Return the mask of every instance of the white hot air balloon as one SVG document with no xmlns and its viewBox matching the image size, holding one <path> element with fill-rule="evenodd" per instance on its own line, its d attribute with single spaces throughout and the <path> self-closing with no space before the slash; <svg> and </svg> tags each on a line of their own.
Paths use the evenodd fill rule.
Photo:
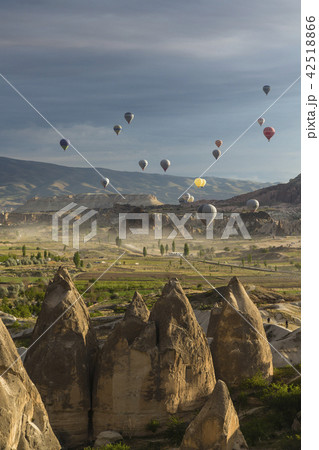
<svg viewBox="0 0 319 450">
<path fill-rule="evenodd" d="M 258 200 L 254 199 L 249 199 L 246 204 L 247 208 L 251 211 L 256 212 L 259 207 L 259 203 Z"/>
<path fill-rule="evenodd" d="M 202 206 L 201 204 L 197 210 L 198 215 L 199 214 L 205 214 L 205 218 L 201 218 L 201 220 L 204 224 L 206 221 L 207 226 L 209 226 L 214 220 L 217 214 L 217 210 L 214 205 L 210 204 L 203 204 Z"/>
</svg>

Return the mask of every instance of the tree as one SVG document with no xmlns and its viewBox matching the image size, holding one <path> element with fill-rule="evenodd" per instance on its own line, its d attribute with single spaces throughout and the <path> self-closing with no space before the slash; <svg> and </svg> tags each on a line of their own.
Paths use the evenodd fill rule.
<svg viewBox="0 0 319 450">
<path fill-rule="evenodd" d="M 22 254 L 24 258 L 26 255 L 26 247 L 24 244 L 22 247 Z"/>
<path fill-rule="evenodd" d="M 115 240 L 117 246 L 120 247 L 121 245 L 121 240 L 118 235 Z"/>
<path fill-rule="evenodd" d="M 252 255 L 250 254 L 248 254 L 247 258 L 247 262 L 250 263 L 252 263 Z"/>
<path fill-rule="evenodd" d="M 188 243 L 185 243 L 184 246 L 184 251 L 183 253 L 186 258 L 189 254 L 189 247 Z"/>
<path fill-rule="evenodd" d="M 168 244 L 166 244 L 165 249 L 165 253 L 167 254 L 169 248 Z"/>
<path fill-rule="evenodd" d="M 42 258 L 41 252 L 38 252 L 36 257 L 38 260 Z"/>
<path fill-rule="evenodd" d="M 80 267 L 83 267 L 84 265 L 84 261 L 82 260 L 80 260 Z"/>
<path fill-rule="evenodd" d="M 146 257 L 147 255 L 147 251 L 146 247 L 143 247 L 143 256 Z"/>
<path fill-rule="evenodd" d="M 81 261 L 79 252 L 77 252 L 79 251 L 75 252 L 73 257 L 73 261 L 77 269 L 80 265 L 80 261 Z"/>
<path fill-rule="evenodd" d="M 165 250 L 165 249 L 163 244 L 161 244 L 160 247 L 160 252 L 163 257 Z"/>
<path fill-rule="evenodd" d="M 172 252 L 175 252 L 176 247 L 175 242 L 173 239 L 172 246 Z"/>
<path fill-rule="evenodd" d="M 48 255 L 47 254 L 47 250 L 44 250 L 44 258 L 46 259 Z"/>
</svg>

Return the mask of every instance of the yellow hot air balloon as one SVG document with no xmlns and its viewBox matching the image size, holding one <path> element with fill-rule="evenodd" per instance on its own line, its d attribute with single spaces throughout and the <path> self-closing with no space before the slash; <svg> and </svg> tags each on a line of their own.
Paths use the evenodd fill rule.
<svg viewBox="0 0 319 450">
<path fill-rule="evenodd" d="M 223 144 L 223 141 L 221 140 L 217 140 L 216 139 L 215 144 L 218 148 Z"/>
<path fill-rule="evenodd" d="M 197 178 L 194 181 L 194 185 L 195 183 L 196 187 L 201 188 L 205 186 L 206 184 L 206 180 L 201 178 Z"/>
</svg>

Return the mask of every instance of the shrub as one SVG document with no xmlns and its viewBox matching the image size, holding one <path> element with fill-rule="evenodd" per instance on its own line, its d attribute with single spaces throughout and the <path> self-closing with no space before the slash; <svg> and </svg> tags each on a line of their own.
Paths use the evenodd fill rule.
<svg viewBox="0 0 319 450">
<path fill-rule="evenodd" d="M 165 430 L 165 435 L 168 440 L 169 440 L 171 444 L 179 446 L 181 443 L 187 427 L 187 423 L 183 422 L 179 418 L 175 416 L 171 416 L 169 420 L 168 426 L 166 432 Z"/>
<path fill-rule="evenodd" d="M 261 373 L 262 372 L 257 372 L 253 377 L 249 378 L 246 379 L 241 382 L 241 388 L 244 389 L 254 389 L 261 390 L 268 386 L 267 382 Z"/>
<path fill-rule="evenodd" d="M 253 446 L 262 440 L 270 439 L 275 436 L 276 431 L 280 429 L 280 424 L 278 424 L 277 418 L 276 414 L 268 414 L 267 416 L 257 417 L 253 416 L 241 424 L 241 430 L 249 446 Z"/>
<path fill-rule="evenodd" d="M 286 437 L 280 441 L 279 446 L 280 449 L 283 450 L 299 450 L 301 447 L 301 436 L 297 434 L 293 435 L 286 435 Z"/>
<path fill-rule="evenodd" d="M 274 368 L 273 383 L 283 382 L 287 383 L 291 379 L 296 377 L 296 373 L 293 367 L 289 366 L 283 366 L 285 367 L 278 368 Z M 298 364 L 294 367 L 300 372 L 301 370 L 301 364 Z M 296 381 L 295 384 L 297 384 Z"/>
<path fill-rule="evenodd" d="M 152 431 L 150 432 L 155 433 L 160 426 L 160 424 L 158 420 L 154 419 L 152 419 L 146 426 L 146 430 L 148 431 Z"/>
<path fill-rule="evenodd" d="M 301 387 L 298 385 L 277 383 L 272 383 L 265 391 L 262 397 L 264 404 L 277 411 L 284 419 L 284 420 L 288 425 L 291 424 L 295 416 L 301 409 Z"/>
<path fill-rule="evenodd" d="M 242 391 L 238 394 L 237 401 L 237 403 L 239 408 L 245 408 L 247 405 L 248 396 L 246 392 Z"/>
<path fill-rule="evenodd" d="M 3 298 L 8 296 L 8 289 L 6 287 L 0 286 L 0 298 Z"/>
</svg>

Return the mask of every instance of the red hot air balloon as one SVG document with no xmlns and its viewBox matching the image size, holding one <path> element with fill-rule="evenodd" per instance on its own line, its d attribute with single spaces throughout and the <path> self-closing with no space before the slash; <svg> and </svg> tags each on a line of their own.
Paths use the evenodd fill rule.
<svg viewBox="0 0 319 450">
<path fill-rule="evenodd" d="M 275 133 L 275 129 L 272 127 L 265 127 L 263 131 L 264 135 L 268 140 L 269 142 L 272 137 L 273 137 Z"/>
</svg>

